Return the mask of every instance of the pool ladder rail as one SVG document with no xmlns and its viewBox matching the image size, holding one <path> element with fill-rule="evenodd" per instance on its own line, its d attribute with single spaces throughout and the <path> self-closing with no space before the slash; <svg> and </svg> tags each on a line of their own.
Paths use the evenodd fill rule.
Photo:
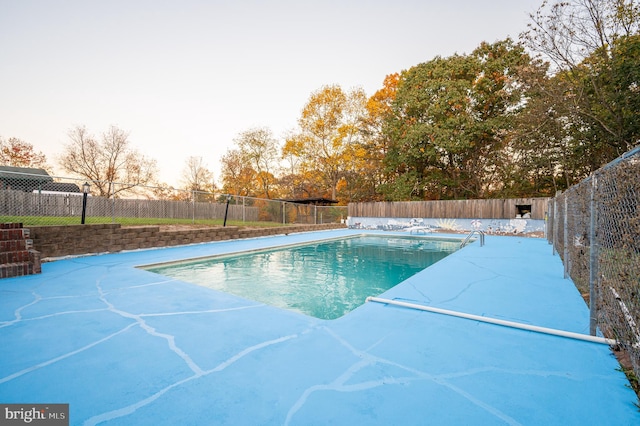
<svg viewBox="0 0 640 426">
<path fill-rule="evenodd" d="M 480 246 L 482 247 L 484 244 L 485 237 L 485 233 L 483 231 L 479 230 L 474 230 L 470 232 L 470 233 L 462 242 L 459 248 L 463 248 L 471 239 L 473 235 L 477 233 L 480 237 Z"/>
</svg>

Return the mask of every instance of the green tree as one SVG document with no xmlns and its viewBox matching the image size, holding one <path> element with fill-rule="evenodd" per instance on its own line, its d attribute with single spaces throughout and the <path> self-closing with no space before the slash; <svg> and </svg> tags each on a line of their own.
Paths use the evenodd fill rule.
<svg viewBox="0 0 640 426">
<path fill-rule="evenodd" d="M 605 56 L 596 51 L 573 70 L 574 81 L 581 91 L 578 107 L 584 122 L 588 124 L 587 128 L 580 126 L 585 140 L 592 140 L 591 149 L 586 152 L 577 153 L 590 159 L 596 168 L 631 149 L 640 142 L 640 117 L 638 113 L 640 105 L 640 35 L 616 37 Z"/>
<path fill-rule="evenodd" d="M 499 179 L 506 147 L 513 127 L 515 117 L 524 105 L 524 95 L 519 78 L 519 69 L 530 64 L 531 60 L 522 47 L 508 39 L 491 44 L 483 43 L 469 55 L 454 55 L 448 58 L 439 57 L 403 72 L 390 117 L 386 122 L 384 131 L 392 142 L 385 158 L 385 165 L 392 179 L 380 188 L 388 199 L 401 199 L 480 198 L 491 196 L 501 184 Z"/>
<path fill-rule="evenodd" d="M 572 152 L 571 123 L 575 121 L 566 99 L 568 88 L 566 79 L 561 75 L 549 76 L 547 72 L 548 64 L 538 60 L 533 62 L 530 66 L 521 69 L 522 81 L 527 94 L 525 109 L 516 117 L 515 130 L 507 147 L 507 160 L 504 164 L 501 179 L 503 184 L 500 196 L 505 197 L 552 196 L 558 191 L 566 188 L 576 181 L 578 175 Z"/>
</svg>

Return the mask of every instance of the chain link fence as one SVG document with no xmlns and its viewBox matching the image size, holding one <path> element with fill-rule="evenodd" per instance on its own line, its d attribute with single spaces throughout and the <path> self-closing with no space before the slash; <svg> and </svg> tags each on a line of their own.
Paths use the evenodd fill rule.
<svg viewBox="0 0 640 426">
<path fill-rule="evenodd" d="M 570 277 L 589 304 L 591 316 L 590 331 L 593 335 L 599 330 L 607 337 L 617 339 L 629 355 L 636 378 L 640 375 L 640 146 L 594 173 L 591 177 L 570 188 L 550 201 L 547 237 L 563 260 L 566 277 Z"/>
<path fill-rule="evenodd" d="M 26 225 L 65 225 L 85 223 L 118 223 L 126 226 L 156 224 L 161 225 L 195 224 L 249 226 L 277 226 L 293 224 L 345 223 L 348 207 L 265 199 L 207 192 L 106 182 L 86 182 L 80 179 L 50 176 L 46 173 L 40 174 L 22 173 L 5 167 L 0 170 L 0 222 L 20 222 Z"/>
</svg>

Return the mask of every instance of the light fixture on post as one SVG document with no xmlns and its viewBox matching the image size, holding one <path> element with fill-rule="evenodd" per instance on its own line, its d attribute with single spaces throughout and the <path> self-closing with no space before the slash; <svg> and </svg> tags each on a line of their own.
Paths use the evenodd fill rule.
<svg viewBox="0 0 640 426">
<path fill-rule="evenodd" d="M 81 224 L 85 224 L 86 210 L 87 202 L 87 198 L 90 191 L 90 185 L 86 181 L 83 185 L 83 196 L 82 211 Z"/>
<path fill-rule="evenodd" d="M 225 213 L 224 218 L 223 227 L 226 227 L 227 218 L 229 206 L 230 201 L 232 197 L 231 194 L 227 194 L 226 203 Z"/>
</svg>

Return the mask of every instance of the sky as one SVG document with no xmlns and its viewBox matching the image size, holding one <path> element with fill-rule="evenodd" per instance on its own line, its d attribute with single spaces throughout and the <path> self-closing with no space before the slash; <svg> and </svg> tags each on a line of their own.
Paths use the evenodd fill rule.
<svg viewBox="0 0 640 426">
<path fill-rule="evenodd" d="M 56 176 L 69 176 L 57 164 L 73 128 L 81 125 L 98 137 L 113 125 L 128 132 L 130 147 L 157 161 L 160 181 L 179 188 L 188 157 L 201 157 L 209 170 L 220 177 L 220 158 L 230 149 L 235 148 L 234 139 L 251 128 L 268 128 L 281 142 L 289 131 L 295 130 L 302 110 L 312 94 L 327 85 L 338 85 L 345 91 L 361 87 L 369 97 L 382 87 L 384 77 L 438 57 L 469 53 L 483 41 L 492 42 L 510 37 L 516 40 L 529 21 L 528 14 L 535 12 L 543 0 L 324 0 L 320 1 L 290 0 L 0 0 L 0 138 L 17 137 L 45 154 Z"/>
</svg>

